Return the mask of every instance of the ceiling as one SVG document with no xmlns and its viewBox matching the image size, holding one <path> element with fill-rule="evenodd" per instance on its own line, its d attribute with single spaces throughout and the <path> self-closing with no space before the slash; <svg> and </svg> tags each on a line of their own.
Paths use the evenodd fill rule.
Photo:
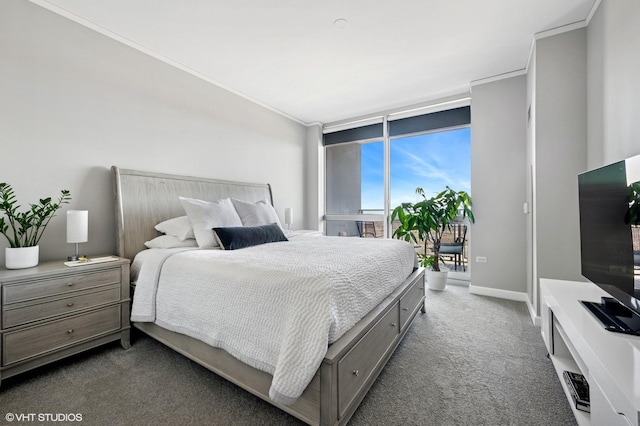
<svg viewBox="0 0 640 426">
<path fill-rule="evenodd" d="M 586 20 L 596 0 L 402 0 L 395 2 L 376 0 L 134 0 L 31 0 L 38 4 L 213 83 L 223 87 L 305 124 L 316 122 L 330 123 L 468 92 L 471 82 L 525 69 L 535 34 Z"/>
</svg>

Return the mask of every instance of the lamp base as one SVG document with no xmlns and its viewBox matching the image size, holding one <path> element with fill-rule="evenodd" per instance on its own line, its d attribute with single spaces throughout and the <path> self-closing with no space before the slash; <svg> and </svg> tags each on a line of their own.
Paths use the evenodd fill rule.
<svg viewBox="0 0 640 426">
<path fill-rule="evenodd" d="M 86 259 L 86 255 L 75 255 L 73 256 L 68 256 L 67 259 L 69 261 L 78 261 Z"/>
<path fill-rule="evenodd" d="M 79 255 L 79 243 L 75 243 L 75 254 L 72 256 L 68 256 L 67 259 L 69 261 L 86 261 L 87 259 L 86 255 Z"/>
</svg>

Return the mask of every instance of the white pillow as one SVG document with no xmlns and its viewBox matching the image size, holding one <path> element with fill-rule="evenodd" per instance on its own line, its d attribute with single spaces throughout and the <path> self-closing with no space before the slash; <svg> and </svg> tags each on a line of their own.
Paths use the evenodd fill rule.
<svg viewBox="0 0 640 426">
<path fill-rule="evenodd" d="M 282 228 L 281 224 L 275 210 L 268 200 L 264 199 L 254 203 L 235 199 L 231 200 L 242 222 L 242 226 L 254 226 L 267 225 L 275 223 L 281 228 Z"/>
<path fill-rule="evenodd" d="M 214 247 L 218 246 L 213 230 L 214 227 L 225 227 L 242 226 L 242 222 L 229 198 L 222 199 L 215 202 L 210 202 L 191 198 L 179 197 L 180 202 L 185 210 L 192 225 L 195 237 L 199 247 Z"/>
<path fill-rule="evenodd" d="M 161 235 L 149 241 L 145 242 L 145 246 L 151 249 L 156 248 L 167 249 L 171 248 L 188 247 L 198 247 L 197 241 L 194 239 L 190 239 L 182 240 L 175 236 L 171 235 Z"/>
<path fill-rule="evenodd" d="M 155 226 L 156 230 L 167 235 L 174 236 L 180 240 L 193 239 L 195 238 L 192 226 L 187 215 L 166 220 L 160 223 Z"/>
</svg>

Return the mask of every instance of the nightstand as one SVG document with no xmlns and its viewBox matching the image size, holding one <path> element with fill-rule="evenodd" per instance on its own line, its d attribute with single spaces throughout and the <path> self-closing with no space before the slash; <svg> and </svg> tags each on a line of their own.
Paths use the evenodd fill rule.
<svg viewBox="0 0 640 426">
<path fill-rule="evenodd" d="M 129 259 L 118 258 L 114 261 L 71 267 L 65 266 L 63 261 L 42 262 L 36 267 L 18 270 L 0 270 L 0 380 L 103 344 L 119 339 L 124 349 L 130 348 L 129 297 Z"/>
</svg>

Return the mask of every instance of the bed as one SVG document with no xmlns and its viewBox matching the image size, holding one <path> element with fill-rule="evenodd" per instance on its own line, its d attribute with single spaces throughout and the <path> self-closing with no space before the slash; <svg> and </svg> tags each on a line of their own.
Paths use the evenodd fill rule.
<svg viewBox="0 0 640 426">
<path fill-rule="evenodd" d="M 273 398 L 272 384 L 279 380 L 278 373 L 270 374 L 268 368 L 257 368 L 224 350 L 210 345 L 200 338 L 193 337 L 178 328 L 174 330 L 161 321 L 134 321 L 133 326 L 180 353 L 279 408 L 309 424 L 318 425 L 346 424 L 406 333 L 418 312 L 424 312 L 424 271 L 420 268 L 410 268 L 408 273 L 396 278 L 400 284 L 396 286 L 369 310 L 353 325 L 338 333 L 319 361 L 319 368 L 315 368 L 300 395 L 290 401 Z M 184 210 L 178 199 L 179 196 L 203 200 L 217 200 L 229 197 L 250 202 L 266 199 L 273 205 L 273 199 L 270 185 L 238 182 L 120 169 L 114 165 L 113 169 L 118 255 L 132 260 L 147 247 L 143 244 L 159 235 L 154 226 L 162 221 L 184 215 Z M 211 251 L 184 252 L 178 249 L 178 254 L 168 257 L 172 263 L 183 256 L 201 257 L 217 255 Z M 305 237 L 309 239 L 320 238 L 323 244 L 346 244 L 349 239 L 333 237 Z M 279 246 L 301 247 L 302 242 L 295 242 L 292 237 L 291 243 Z M 245 272 L 249 267 L 240 265 L 238 271 Z"/>
</svg>

